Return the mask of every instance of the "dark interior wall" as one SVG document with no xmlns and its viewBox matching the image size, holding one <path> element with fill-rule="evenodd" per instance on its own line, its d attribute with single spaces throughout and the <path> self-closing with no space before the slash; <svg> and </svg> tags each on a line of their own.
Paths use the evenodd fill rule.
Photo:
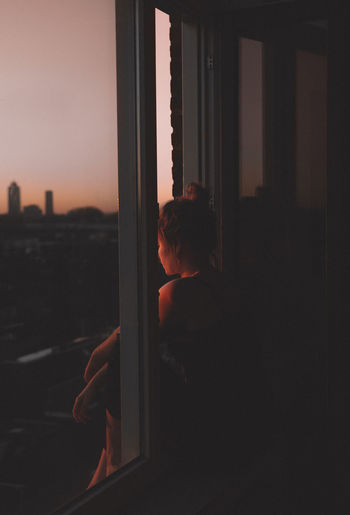
<svg viewBox="0 0 350 515">
<path fill-rule="evenodd" d="M 350 279 L 350 243 L 349 232 L 350 210 L 349 193 L 350 189 L 348 125 L 350 112 L 349 99 L 350 84 L 347 69 L 350 51 L 350 37 L 348 28 L 347 5 L 345 1 L 340 0 L 332 3 L 329 19 L 328 92 L 328 165 L 327 188 L 327 312 L 328 322 L 328 372 L 329 376 L 328 399 L 329 413 L 337 417 L 347 418 L 350 395 L 350 378 L 348 366 L 350 356 L 349 349 L 349 331 L 350 307 L 349 297 Z"/>
</svg>

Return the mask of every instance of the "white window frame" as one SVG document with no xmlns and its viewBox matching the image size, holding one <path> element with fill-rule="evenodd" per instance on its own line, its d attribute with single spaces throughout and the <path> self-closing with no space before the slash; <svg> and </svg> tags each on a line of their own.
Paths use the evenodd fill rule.
<svg viewBox="0 0 350 515">
<path fill-rule="evenodd" d="M 158 477 L 164 466 L 160 463 L 159 442 L 159 403 L 157 397 L 159 372 L 157 356 L 158 326 L 157 263 L 157 215 L 156 120 L 155 79 L 155 4 L 150 0 L 116 0 L 117 80 L 119 224 L 119 258 L 121 349 L 121 382 L 122 458 L 127 464 L 114 474 L 57 511 L 56 515 L 116 514 L 116 509 Z"/>
<path fill-rule="evenodd" d="M 219 68 L 218 55 L 217 27 L 215 22 L 194 16 L 192 20 L 184 19 L 181 24 L 182 68 L 183 136 L 183 178 L 184 186 L 192 181 L 200 182 L 210 190 L 216 198 L 217 186 L 216 182 L 219 168 L 219 123 L 218 114 L 219 106 L 217 101 Z"/>
</svg>

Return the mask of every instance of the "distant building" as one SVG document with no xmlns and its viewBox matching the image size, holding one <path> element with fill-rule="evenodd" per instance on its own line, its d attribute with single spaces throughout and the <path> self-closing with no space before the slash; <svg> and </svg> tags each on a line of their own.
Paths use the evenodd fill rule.
<svg viewBox="0 0 350 515">
<path fill-rule="evenodd" d="M 20 202 L 20 189 L 16 182 L 12 182 L 8 189 L 8 214 L 12 216 L 19 215 L 21 211 Z"/>
<path fill-rule="evenodd" d="M 42 215 L 42 211 L 39 206 L 33 204 L 31 205 L 25 206 L 23 209 L 23 214 L 25 217 L 32 218 L 40 218 Z"/>
<path fill-rule="evenodd" d="M 47 191 L 45 191 L 45 213 L 48 217 L 49 216 L 53 215 L 53 192 L 49 190 Z"/>
</svg>

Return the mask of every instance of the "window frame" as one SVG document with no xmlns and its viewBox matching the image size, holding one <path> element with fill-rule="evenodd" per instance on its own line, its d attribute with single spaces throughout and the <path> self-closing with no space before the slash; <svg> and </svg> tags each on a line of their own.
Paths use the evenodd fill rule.
<svg viewBox="0 0 350 515">
<path fill-rule="evenodd" d="M 328 19 L 328 9 L 325 2 L 311 2 L 290 5 L 286 4 L 263 5 L 246 8 L 227 8 L 226 12 L 218 14 L 218 22 L 221 28 L 220 54 L 220 85 L 221 89 L 220 104 L 221 128 L 221 168 L 219 180 L 219 194 L 220 227 L 219 236 L 221 263 L 221 268 L 238 281 L 240 276 L 239 251 L 239 116 L 239 71 L 238 67 L 239 53 L 239 38 L 244 37 L 266 43 L 282 36 L 291 40 L 294 44 L 321 54 L 325 52 L 326 41 L 320 31 L 316 29 L 311 38 L 306 37 L 305 31 L 294 28 L 298 22 L 319 19 Z"/>
<path fill-rule="evenodd" d="M 221 56 L 222 72 L 222 152 L 221 189 L 223 269 L 231 274 L 239 283 L 241 279 L 239 254 L 240 246 L 239 221 L 239 124 L 238 111 L 239 93 L 238 42 L 241 37 L 261 41 L 265 47 L 263 61 L 265 69 L 264 74 L 268 76 L 266 71 L 268 63 L 266 48 L 268 44 L 283 39 L 290 56 L 298 48 L 320 55 L 330 55 L 327 46 L 327 40 L 331 41 L 332 33 L 327 37 L 322 29 L 313 28 L 311 34 L 299 27 L 297 23 L 318 20 L 329 21 L 330 15 L 322 2 L 320 5 L 288 5 L 265 6 L 248 9 L 239 9 L 222 18 L 222 52 Z M 333 210 L 333 222 L 340 219 L 334 214 L 334 193 L 329 192 L 329 185 L 335 187 L 339 174 L 334 156 L 330 158 L 331 152 L 340 144 L 334 140 L 339 138 L 339 129 L 328 122 L 328 139 L 332 133 L 334 148 L 328 147 L 327 196 L 325 218 L 326 228 L 325 233 L 327 240 L 324 257 L 324 298 L 325 330 L 330 327 L 328 320 L 335 321 L 330 318 L 339 307 L 339 302 L 336 296 L 337 278 L 334 273 L 332 285 L 327 276 L 330 251 L 335 262 L 339 257 L 334 249 L 330 227 L 330 214 Z M 331 342 L 326 335 L 321 343 L 324 362 L 320 368 L 324 378 L 321 391 L 322 399 L 322 408 L 319 413 L 325 414 L 329 406 L 329 370 L 328 359 Z M 327 75 L 333 87 L 333 99 L 328 93 L 328 110 L 335 118 L 339 114 L 334 106 L 336 86 L 331 73 Z M 289 150 L 289 161 L 294 161 L 295 145 L 291 144 Z M 294 121 L 288 128 L 292 141 L 295 136 Z M 265 95 L 263 102 L 263 111 L 267 108 Z M 295 181 L 295 171 L 289 174 Z M 333 64 L 339 58 L 333 55 Z M 294 107 L 290 101 L 289 111 Z M 335 224 L 331 227 L 335 235 Z M 293 92 L 288 92 L 291 100 Z M 293 119 L 287 115 L 287 121 Z M 328 294 L 332 287 L 332 295 Z M 274 102 L 273 96 L 270 101 Z"/>
<path fill-rule="evenodd" d="M 157 259 L 157 225 L 158 209 L 157 198 L 156 143 L 155 64 L 155 6 L 153 0 L 116 0 L 117 86 L 119 236 L 120 323 L 122 343 L 121 351 L 122 429 L 122 457 L 129 462 L 117 472 L 54 512 L 58 515 L 90 515 L 100 512 L 106 514 L 113 513 L 129 499 L 159 477 L 167 463 L 161 460 L 159 445 L 159 404 L 157 396 L 159 377 L 159 368 L 157 358 L 158 324 Z"/>
</svg>

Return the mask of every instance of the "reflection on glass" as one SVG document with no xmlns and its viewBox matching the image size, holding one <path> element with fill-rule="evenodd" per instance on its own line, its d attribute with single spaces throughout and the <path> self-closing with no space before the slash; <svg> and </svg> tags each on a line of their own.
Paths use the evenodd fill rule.
<svg viewBox="0 0 350 515">
<path fill-rule="evenodd" d="M 316 280 L 322 279 L 324 272 L 325 233 L 326 184 L 327 170 L 327 55 L 298 50 L 296 54 L 296 191 L 296 204 L 298 215 L 298 223 L 295 229 L 299 244 L 298 252 L 295 257 L 303 265 L 304 271 Z"/>
<path fill-rule="evenodd" d="M 88 407 L 89 424 L 77 424 L 72 417 L 73 401 L 85 385 L 83 374 L 92 350 L 109 336 L 119 324 L 118 273 L 116 107 L 115 5 L 113 0 L 67 2 L 34 0 L 15 2 L 5 0 L 2 4 L 0 21 L 2 76 L 0 87 L 0 166 L 2 171 L 0 185 L 0 224 L 2 236 L 0 242 L 1 289 L 0 320 L 1 373 L 0 494 L 3 512 L 19 515 L 30 513 L 46 514 L 86 489 L 98 464 L 101 450 L 105 445 L 105 401 L 100 390 Z"/>
<path fill-rule="evenodd" d="M 240 221 L 240 260 L 242 264 L 249 264 L 255 262 L 256 256 L 259 251 L 259 231 L 257 225 L 257 197 L 261 197 L 265 192 L 263 188 L 263 81 L 262 42 L 240 37 L 239 42 L 239 189 Z"/>
<path fill-rule="evenodd" d="M 239 194 L 240 198 L 256 196 L 257 188 L 263 186 L 263 101 L 262 96 L 263 92 L 262 81 L 262 43 L 244 38 L 240 38 L 239 43 Z"/>
<path fill-rule="evenodd" d="M 325 261 L 326 233 L 325 228 L 327 153 L 327 25 L 321 24 L 295 24 L 278 36 L 262 43 L 241 40 L 240 87 L 240 193 L 238 221 L 239 225 L 240 279 L 256 318 L 264 363 L 271 385 L 276 411 L 320 414 L 324 408 L 326 387 L 325 324 Z M 261 46 L 265 52 L 261 61 Z M 263 70 L 263 88 L 261 78 L 261 66 Z M 265 170 L 261 168 L 264 156 Z"/>
<path fill-rule="evenodd" d="M 325 199 L 327 152 L 327 56 L 303 51 L 297 51 L 296 56 L 296 185 L 296 198 L 297 206 L 301 208 L 315 208 L 320 209 L 324 208 Z"/>
</svg>

